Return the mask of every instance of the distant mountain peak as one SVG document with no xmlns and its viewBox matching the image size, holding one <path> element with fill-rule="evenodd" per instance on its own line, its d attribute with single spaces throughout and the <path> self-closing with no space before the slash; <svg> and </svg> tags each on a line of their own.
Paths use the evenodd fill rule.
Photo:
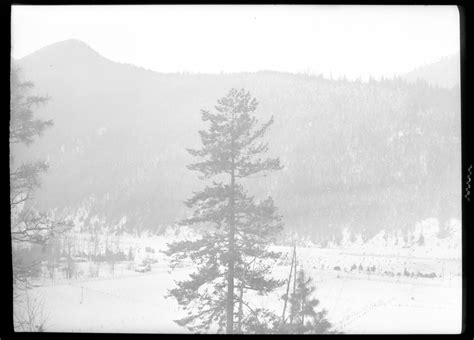
<svg viewBox="0 0 474 340">
<path fill-rule="evenodd" d="M 91 49 L 92 49 L 88 44 L 81 40 L 74 38 L 70 38 L 72 39 L 69 39 L 57 42 L 50 45 L 48 46 L 63 45 L 78 46 L 85 47 Z"/>
<path fill-rule="evenodd" d="M 25 60 L 34 58 L 51 57 L 57 56 L 63 58 L 73 58 L 96 57 L 106 59 L 86 43 L 81 40 L 72 38 L 65 40 L 56 42 L 52 44 L 46 46 L 24 57 L 19 60 Z"/>
</svg>

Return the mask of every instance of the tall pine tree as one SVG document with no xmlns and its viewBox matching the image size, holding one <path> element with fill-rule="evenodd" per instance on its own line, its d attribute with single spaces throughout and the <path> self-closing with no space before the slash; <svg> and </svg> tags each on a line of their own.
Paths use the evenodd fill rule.
<svg viewBox="0 0 474 340">
<path fill-rule="evenodd" d="M 29 93 L 34 85 L 30 82 L 20 80 L 19 70 L 13 63 L 11 66 L 11 74 L 10 91 L 11 95 L 10 108 L 10 150 L 16 144 L 31 145 L 36 138 L 41 136 L 45 130 L 54 124 L 51 120 L 46 121 L 34 118 L 34 108 L 45 103 L 49 99 L 46 97 L 36 96 Z M 18 207 L 22 207 L 34 190 L 38 189 L 40 175 L 47 170 L 47 166 L 46 162 L 42 160 L 19 164 L 15 164 L 14 152 L 10 152 L 10 203 L 12 212 L 20 210 Z"/>
<path fill-rule="evenodd" d="M 26 205 L 40 185 L 41 175 L 47 170 L 48 166 L 44 160 L 18 162 L 14 157 L 16 145 L 31 145 L 37 138 L 41 137 L 44 131 L 54 124 L 51 120 L 38 119 L 35 114 L 35 110 L 38 106 L 46 103 L 48 98 L 31 94 L 34 84 L 28 81 L 23 81 L 20 77 L 20 71 L 15 65 L 11 64 L 10 92 L 11 96 L 10 105 L 10 131 L 9 135 L 10 147 L 10 209 L 12 252 L 12 266 L 14 294 L 14 304 L 19 303 L 20 299 L 27 298 L 29 311 L 38 311 L 40 307 L 35 300 L 28 300 L 28 291 L 31 287 L 30 279 L 38 269 L 38 258 L 27 262 L 20 255 L 16 247 L 22 244 L 34 244 L 45 246 L 57 233 L 62 232 L 71 227 L 69 222 L 52 218 L 45 213 L 41 213 Z M 15 329 L 31 331 L 37 327 L 37 323 L 43 321 L 20 314 L 15 314 Z"/>
<path fill-rule="evenodd" d="M 218 332 L 234 333 L 249 330 L 244 323 L 248 320 L 255 320 L 262 311 L 252 307 L 245 295 L 250 290 L 264 295 L 284 283 L 269 277 L 272 263 L 280 254 L 268 251 L 268 245 L 283 228 L 283 224 L 271 197 L 259 201 L 244 189 L 244 179 L 263 175 L 282 168 L 278 158 L 263 158 L 269 146 L 261 140 L 273 122 L 273 117 L 261 126 L 253 115 L 258 105 L 257 100 L 244 90 L 231 89 L 226 96 L 217 101 L 216 114 L 202 109 L 202 120 L 209 123 L 209 130 L 199 131 L 202 143 L 201 150 L 188 149 L 189 154 L 198 158 L 197 162 L 188 166 L 189 170 L 200 171 L 202 180 L 213 180 L 201 191 L 195 193 L 185 204 L 194 210 L 192 216 L 181 223 L 185 225 L 198 225 L 205 226 L 206 230 L 199 239 L 191 241 L 181 241 L 170 244 L 166 254 L 171 256 L 173 266 L 187 258 L 191 258 L 198 270 L 191 275 L 189 280 L 178 282 L 175 289 L 170 290 L 170 294 L 188 312 L 188 316 L 176 322 L 195 332 L 208 331 L 212 325 L 218 325 Z"/>
</svg>

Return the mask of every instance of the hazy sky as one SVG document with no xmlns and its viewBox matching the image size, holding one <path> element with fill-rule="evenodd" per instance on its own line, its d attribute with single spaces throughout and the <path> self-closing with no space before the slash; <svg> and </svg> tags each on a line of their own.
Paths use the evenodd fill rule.
<svg viewBox="0 0 474 340">
<path fill-rule="evenodd" d="M 456 6 L 246 6 L 12 6 L 12 56 L 20 58 L 42 47 L 55 42 L 72 38 L 82 40 L 98 52 L 111 60 L 130 63 L 157 71 L 226 72 L 272 70 L 295 72 L 308 71 L 338 77 L 345 75 L 350 79 L 360 76 L 364 79 L 371 75 L 377 78 L 382 75 L 388 76 L 409 71 L 418 66 L 438 60 L 443 57 L 459 51 L 459 14 Z"/>
</svg>

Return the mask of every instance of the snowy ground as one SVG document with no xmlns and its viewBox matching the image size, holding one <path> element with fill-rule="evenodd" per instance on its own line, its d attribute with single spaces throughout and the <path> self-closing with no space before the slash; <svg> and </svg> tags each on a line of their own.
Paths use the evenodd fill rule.
<svg viewBox="0 0 474 340">
<path fill-rule="evenodd" d="M 461 331 L 461 282 L 460 277 L 453 277 L 448 279 L 406 278 L 393 278 L 380 275 L 372 275 L 325 271 L 309 270 L 317 288 L 315 296 L 319 299 L 322 307 L 328 310 L 328 317 L 337 330 L 347 333 L 457 333 Z"/>
<path fill-rule="evenodd" d="M 159 332 L 172 333 L 181 333 L 186 331 L 172 321 L 180 316 L 174 301 L 165 299 L 166 290 L 173 285 L 173 280 L 186 276 L 184 269 L 178 269 L 171 275 L 166 269 L 155 265 L 152 272 L 146 273 L 138 273 L 130 272 L 120 277 L 84 280 L 76 280 L 64 281 L 58 284 L 51 284 L 32 289 L 33 293 L 45 302 L 45 314 L 47 320 L 45 330 L 53 332 L 108 332 L 131 333 L 155 333 Z"/>
<path fill-rule="evenodd" d="M 457 275 L 460 268 L 460 259 L 411 258 L 357 254 L 338 249 L 298 249 L 299 264 L 310 272 L 316 286 L 316 296 L 320 301 L 322 307 L 328 310 L 328 317 L 338 330 L 347 333 L 459 333 L 461 329 L 461 277 Z M 44 301 L 47 319 L 45 331 L 94 332 L 183 333 L 187 331 L 172 321 L 185 315 L 178 310 L 175 300 L 164 298 L 168 289 L 173 287 L 173 281 L 185 278 L 191 268 L 178 268 L 170 274 L 166 263 L 160 262 L 152 266 L 152 272 L 138 273 L 122 268 L 116 271 L 114 277 L 79 280 L 64 280 L 34 288 L 31 293 Z M 414 270 L 429 271 L 433 269 L 444 272 L 442 277 L 432 278 L 390 277 L 383 274 L 383 270 L 390 267 L 395 272 L 407 266 Z M 256 297 L 254 303 L 280 311 L 283 303 L 279 298 L 284 291 L 279 291 L 268 297 Z M 347 270 L 354 263 L 367 265 L 375 262 L 380 270 L 374 273 L 359 272 Z M 288 276 L 289 264 L 283 261 L 274 267 L 274 275 L 283 278 Z M 290 253 L 292 248 L 279 247 L 278 250 Z M 341 266 L 340 272 L 333 269 L 335 262 Z"/>
</svg>

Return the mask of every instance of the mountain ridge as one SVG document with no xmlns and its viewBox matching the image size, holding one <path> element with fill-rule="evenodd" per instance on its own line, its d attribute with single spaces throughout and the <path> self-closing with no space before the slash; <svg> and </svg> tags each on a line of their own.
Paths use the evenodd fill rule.
<svg viewBox="0 0 474 340">
<path fill-rule="evenodd" d="M 437 86 L 449 88 L 460 85 L 460 55 L 458 51 L 456 53 L 446 56 L 433 63 L 425 64 L 418 67 L 407 73 L 403 76 L 407 81 L 412 82 L 419 80 L 423 80 L 433 86 Z"/>
<path fill-rule="evenodd" d="M 449 177 L 449 173 L 460 169 L 460 155 L 457 150 L 459 125 L 457 93 L 449 90 L 432 88 L 421 84 L 409 84 L 401 79 L 367 82 L 329 80 L 322 77 L 271 72 L 224 74 L 168 74 L 151 71 L 141 72 L 139 67 L 115 62 L 88 52 L 75 53 L 75 48 L 83 46 L 73 41 L 71 49 L 64 44 L 20 60 L 24 73 L 23 78 L 33 81 L 38 92 L 50 94 L 52 100 L 38 111 L 39 118 L 53 119 L 56 125 L 29 148 L 20 148 L 15 152 L 20 159 L 49 158 L 51 166 L 34 203 L 43 209 L 75 209 L 91 196 L 96 197 L 95 213 L 107 215 L 111 222 L 127 215 L 129 229 L 152 228 L 172 224 L 187 213 L 182 202 L 195 190 L 202 188 L 203 183 L 184 166 L 194 161 L 184 149 L 199 147 L 198 130 L 204 128 L 199 109 L 213 109 L 216 100 L 232 87 L 245 88 L 260 102 L 257 117 L 263 121 L 273 115 L 276 121 L 267 135 L 271 156 L 280 156 L 285 169 L 269 178 L 251 182 L 250 188 L 259 196 L 272 195 L 290 228 L 309 229 L 317 233 L 328 233 L 350 223 L 354 228 L 378 230 L 377 223 L 389 228 L 391 223 L 409 224 L 435 214 L 448 215 L 442 219 L 458 215 L 457 203 L 442 205 L 442 196 L 457 195 L 457 175 Z M 438 163 L 443 154 L 451 163 L 441 169 Z M 399 211 L 400 221 L 390 221 Z M 434 191 L 436 180 L 444 185 Z M 390 201 L 390 196 L 399 197 L 395 203 Z M 438 205 L 447 211 L 437 212 Z M 413 216 L 403 213 L 407 208 Z M 423 175 L 426 167 L 429 176 Z"/>
<path fill-rule="evenodd" d="M 65 48 L 72 48 L 78 51 L 87 51 L 103 59 L 121 65 L 125 65 L 143 71 L 155 73 L 161 75 L 193 75 L 197 76 L 208 75 L 218 75 L 225 74 L 229 75 L 246 74 L 257 74 L 262 73 L 277 74 L 299 76 L 303 75 L 309 77 L 315 77 L 322 78 L 329 81 L 334 79 L 325 77 L 319 73 L 311 73 L 291 72 L 271 70 L 267 70 L 234 72 L 218 72 L 214 73 L 192 72 L 187 71 L 179 72 L 164 72 L 147 68 L 139 65 L 127 62 L 120 62 L 107 57 L 98 52 L 85 42 L 79 39 L 72 38 L 53 43 L 43 47 L 15 61 L 21 63 L 26 62 L 31 58 L 35 58 L 38 54 L 56 52 L 57 49 L 62 50 Z M 450 55 L 445 56 L 434 62 L 422 64 L 408 72 L 394 78 L 402 78 L 411 81 L 416 81 L 417 78 L 427 81 L 430 85 L 439 85 L 439 81 L 433 81 L 426 79 L 425 73 L 434 68 L 433 67 L 437 68 L 439 64 L 459 65 L 459 51 Z M 455 86 L 453 84 L 446 87 Z M 384 78 L 388 80 L 393 78 Z M 78 54 L 84 55 L 83 52 Z M 356 80 L 351 80 L 355 82 Z"/>
</svg>

